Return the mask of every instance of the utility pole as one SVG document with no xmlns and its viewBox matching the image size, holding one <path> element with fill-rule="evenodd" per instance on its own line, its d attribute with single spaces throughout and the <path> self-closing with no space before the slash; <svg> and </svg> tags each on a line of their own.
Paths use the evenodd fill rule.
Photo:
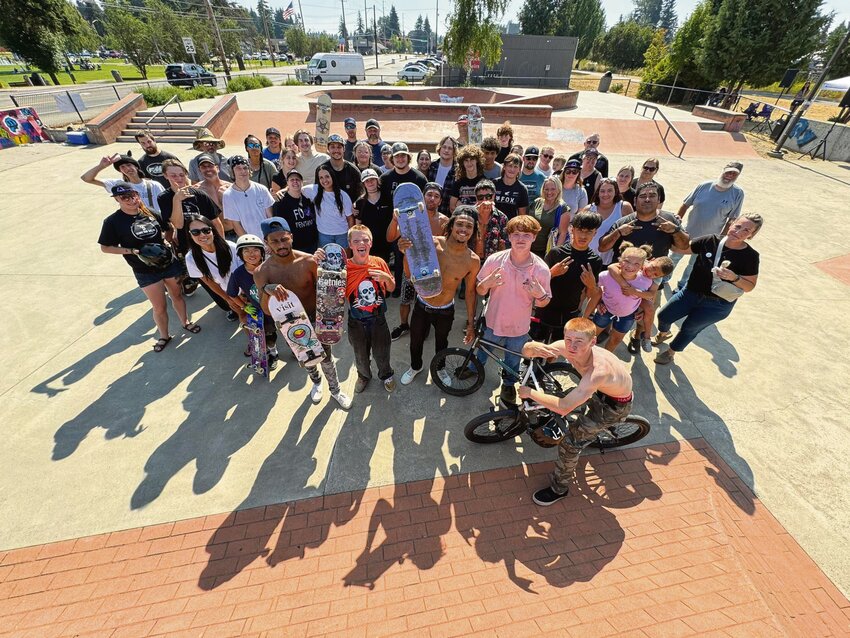
<svg viewBox="0 0 850 638">
<path fill-rule="evenodd" d="M 379 66 L 378 59 L 378 41 L 376 21 L 376 14 L 375 5 L 373 5 L 373 24 L 374 36 L 375 52 L 376 70 Z"/>
<path fill-rule="evenodd" d="M 301 5 L 301 1 L 299 0 L 298 0 L 299 12 L 301 19 L 301 23 L 302 29 L 306 34 L 306 26 L 304 21 L 303 12 Z"/>
<path fill-rule="evenodd" d="M 433 29 L 434 45 L 433 53 L 436 55 L 437 51 L 437 46 L 438 40 L 437 33 L 438 35 L 439 15 L 439 0 L 436 0 L 436 11 L 434 27 Z"/>
<path fill-rule="evenodd" d="M 269 10 L 267 5 L 265 5 L 267 10 L 263 12 L 262 16 L 265 34 L 267 39 L 267 47 L 272 63 L 273 67 L 276 67 L 275 55 L 272 46 L 269 27 L 267 19 Z"/>
<path fill-rule="evenodd" d="M 218 51 L 221 58 L 224 72 L 227 82 L 231 82 L 230 68 L 226 56 L 219 28 L 210 0 L 204 0 L 205 7 L 209 18 L 212 22 Z"/>
<path fill-rule="evenodd" d="M 348 41 L 347 26 L 345 20 L 344 0 L 340 0 L 342 9 L 342 18 L 344 29 L 341 35 L 343 38 L 343 51 L 346 52 L 348 51 Z"/>
<path fill-rule="evenodd" d="M 811 88 L 810 92 L 803 103 L 794 113 L 786 124 L 778 140 L 775 148 L 768 153 L 771 157 L 782 159 L 784 155 L 782 148 L 790 134 L 805 112 L 811 105 L 818 93 L 825 80 L 830 68 L 839 57 L 842 51 L 850 38 L 850 30 L 849 28 L 843 39 L 839 44 L 824 68 L 815 86 Z"/>
</svg>

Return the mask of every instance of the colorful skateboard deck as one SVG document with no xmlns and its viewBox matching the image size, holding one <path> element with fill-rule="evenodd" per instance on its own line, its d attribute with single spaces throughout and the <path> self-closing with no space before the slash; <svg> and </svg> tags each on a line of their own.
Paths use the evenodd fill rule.
<svg viewBox="0 0 850 638">
<path fill-rule="evenodd" d="M 266 342 L 264 326 L 264 313 L 250 303 L 245 308 L 247 315 L 247 328 L 249 339 L 249 346 L 251 355 L 251 361 L 248 367 L 258 374 L 269 379 L 269 370 L 267 346 Z"/>
<path fill-rule="evenodd" d="M 316 331 L 318 340 L 324 344 L 334 344 L 339 342 L 342 336 L 345 311 L 345 298 L 347 274 L 345 249 L 336 244 L 329 244 L 323 247 L 327 258 L 319 264 L 318 270 L 316 300 Z"/>
<path fill-rule="evenodd" d="M 318 150 L 322 152 L 327 152 L 327 145 L 330 132 L 332 105 L 332 101 L 330 96 L 326 94 L 321 94 L 317 100 L 316 123 L 316 134 L 315 145 Z"/>
<path fill-rule="evenodd" d="M 290 292 L 286 300 L 280 301 L 272 295 L 269 300 L 269 306 L 270 314 L 278 324 L 281 333 L 302 367 L 317 365 L 326 357 L 322 346 L 315 336 L 315 332 L 299 298 Z"/>
<path fill-rule="evenodd" d="M 468 138 L 470 143 L 473 144 L 480 145 L 483 140 L 483 123 L 484 119 L 480 107 L 477 105 L 470 105 L 468 108 Z"/>
<path fill-rule="evenodd" d="M 401 236 L 410 240 L 413 244 L 405 253 L 412 283 L 418 294 L 424 298 L 432 297 L 442 292 L 442 278 L 429 220 L 424 204 L 422 192 L 415 183 L 403 183 L 398 186 L 393 194 L 393 207 L 398 210 L 398 223 Z"/>
</svg>

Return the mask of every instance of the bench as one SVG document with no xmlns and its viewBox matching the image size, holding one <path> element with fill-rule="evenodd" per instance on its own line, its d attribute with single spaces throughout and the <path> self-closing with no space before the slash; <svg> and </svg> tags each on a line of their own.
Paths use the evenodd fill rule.
<svg viewBox="0 0 850 638">
<path fill-rule="evenodd" d="M 15 82 L 7 82 L 10 88 L 21 87 L 26 87 L 31 86 L 31 84 L 25 81 L 19 81 Z"/>
<path fill-rule="evenodd" d="M 740 132 L 747 118 L 746 114 L 716 107 L 704 105 L 695 105 L 691 113 L 696 116 L 723 123 L 723 130 L 729 132 Z"/>
</svg>

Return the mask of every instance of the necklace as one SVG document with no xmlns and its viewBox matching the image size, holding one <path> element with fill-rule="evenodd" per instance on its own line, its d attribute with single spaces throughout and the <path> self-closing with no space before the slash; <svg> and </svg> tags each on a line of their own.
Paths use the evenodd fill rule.
<svg viewBox="0 0 850 638">
<path fill-rule="evenodd" d="M 242 192 L 246 199 L 248 196 L 248 192 L 246 191 L 250 190 L 250 185 L 244 190 L 240 188 L 234 183 L 233 188 L 240 192 Z"/>
</svg>

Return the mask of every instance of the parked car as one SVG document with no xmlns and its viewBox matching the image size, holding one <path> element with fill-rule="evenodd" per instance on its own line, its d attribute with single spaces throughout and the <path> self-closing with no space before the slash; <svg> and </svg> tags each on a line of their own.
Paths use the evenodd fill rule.
<svg viewBox="0 0 850 638">
<path fill-rule="evenodd" d="M 429 59 L 420 59 L 422 60 L 417 60 L 416 63 L 417 64 L 423 65 L 429 68 L 433 69 L 437 68 L 438 65 L 436 63 Z"/>
<path fill-rule="evenodd" d="M 190 63 L 167 64 L 165 71 L 165 75 L 169 84 L 173 86 L 186 86 L 193 87 L 198 85 L 207 84 L 210 86 L 217 86 L 217 77 L 212 73 L 205 70 L 201 65 Z"/>
<path fill-rule="evenodd" d="M 420 66 L 414 65 L 412 66 L 408 66 L 398 71 L 397 75 L 400 79 L 408 81 L 419 80 L 423 80 L 431 73 Z"/>
</svg>

